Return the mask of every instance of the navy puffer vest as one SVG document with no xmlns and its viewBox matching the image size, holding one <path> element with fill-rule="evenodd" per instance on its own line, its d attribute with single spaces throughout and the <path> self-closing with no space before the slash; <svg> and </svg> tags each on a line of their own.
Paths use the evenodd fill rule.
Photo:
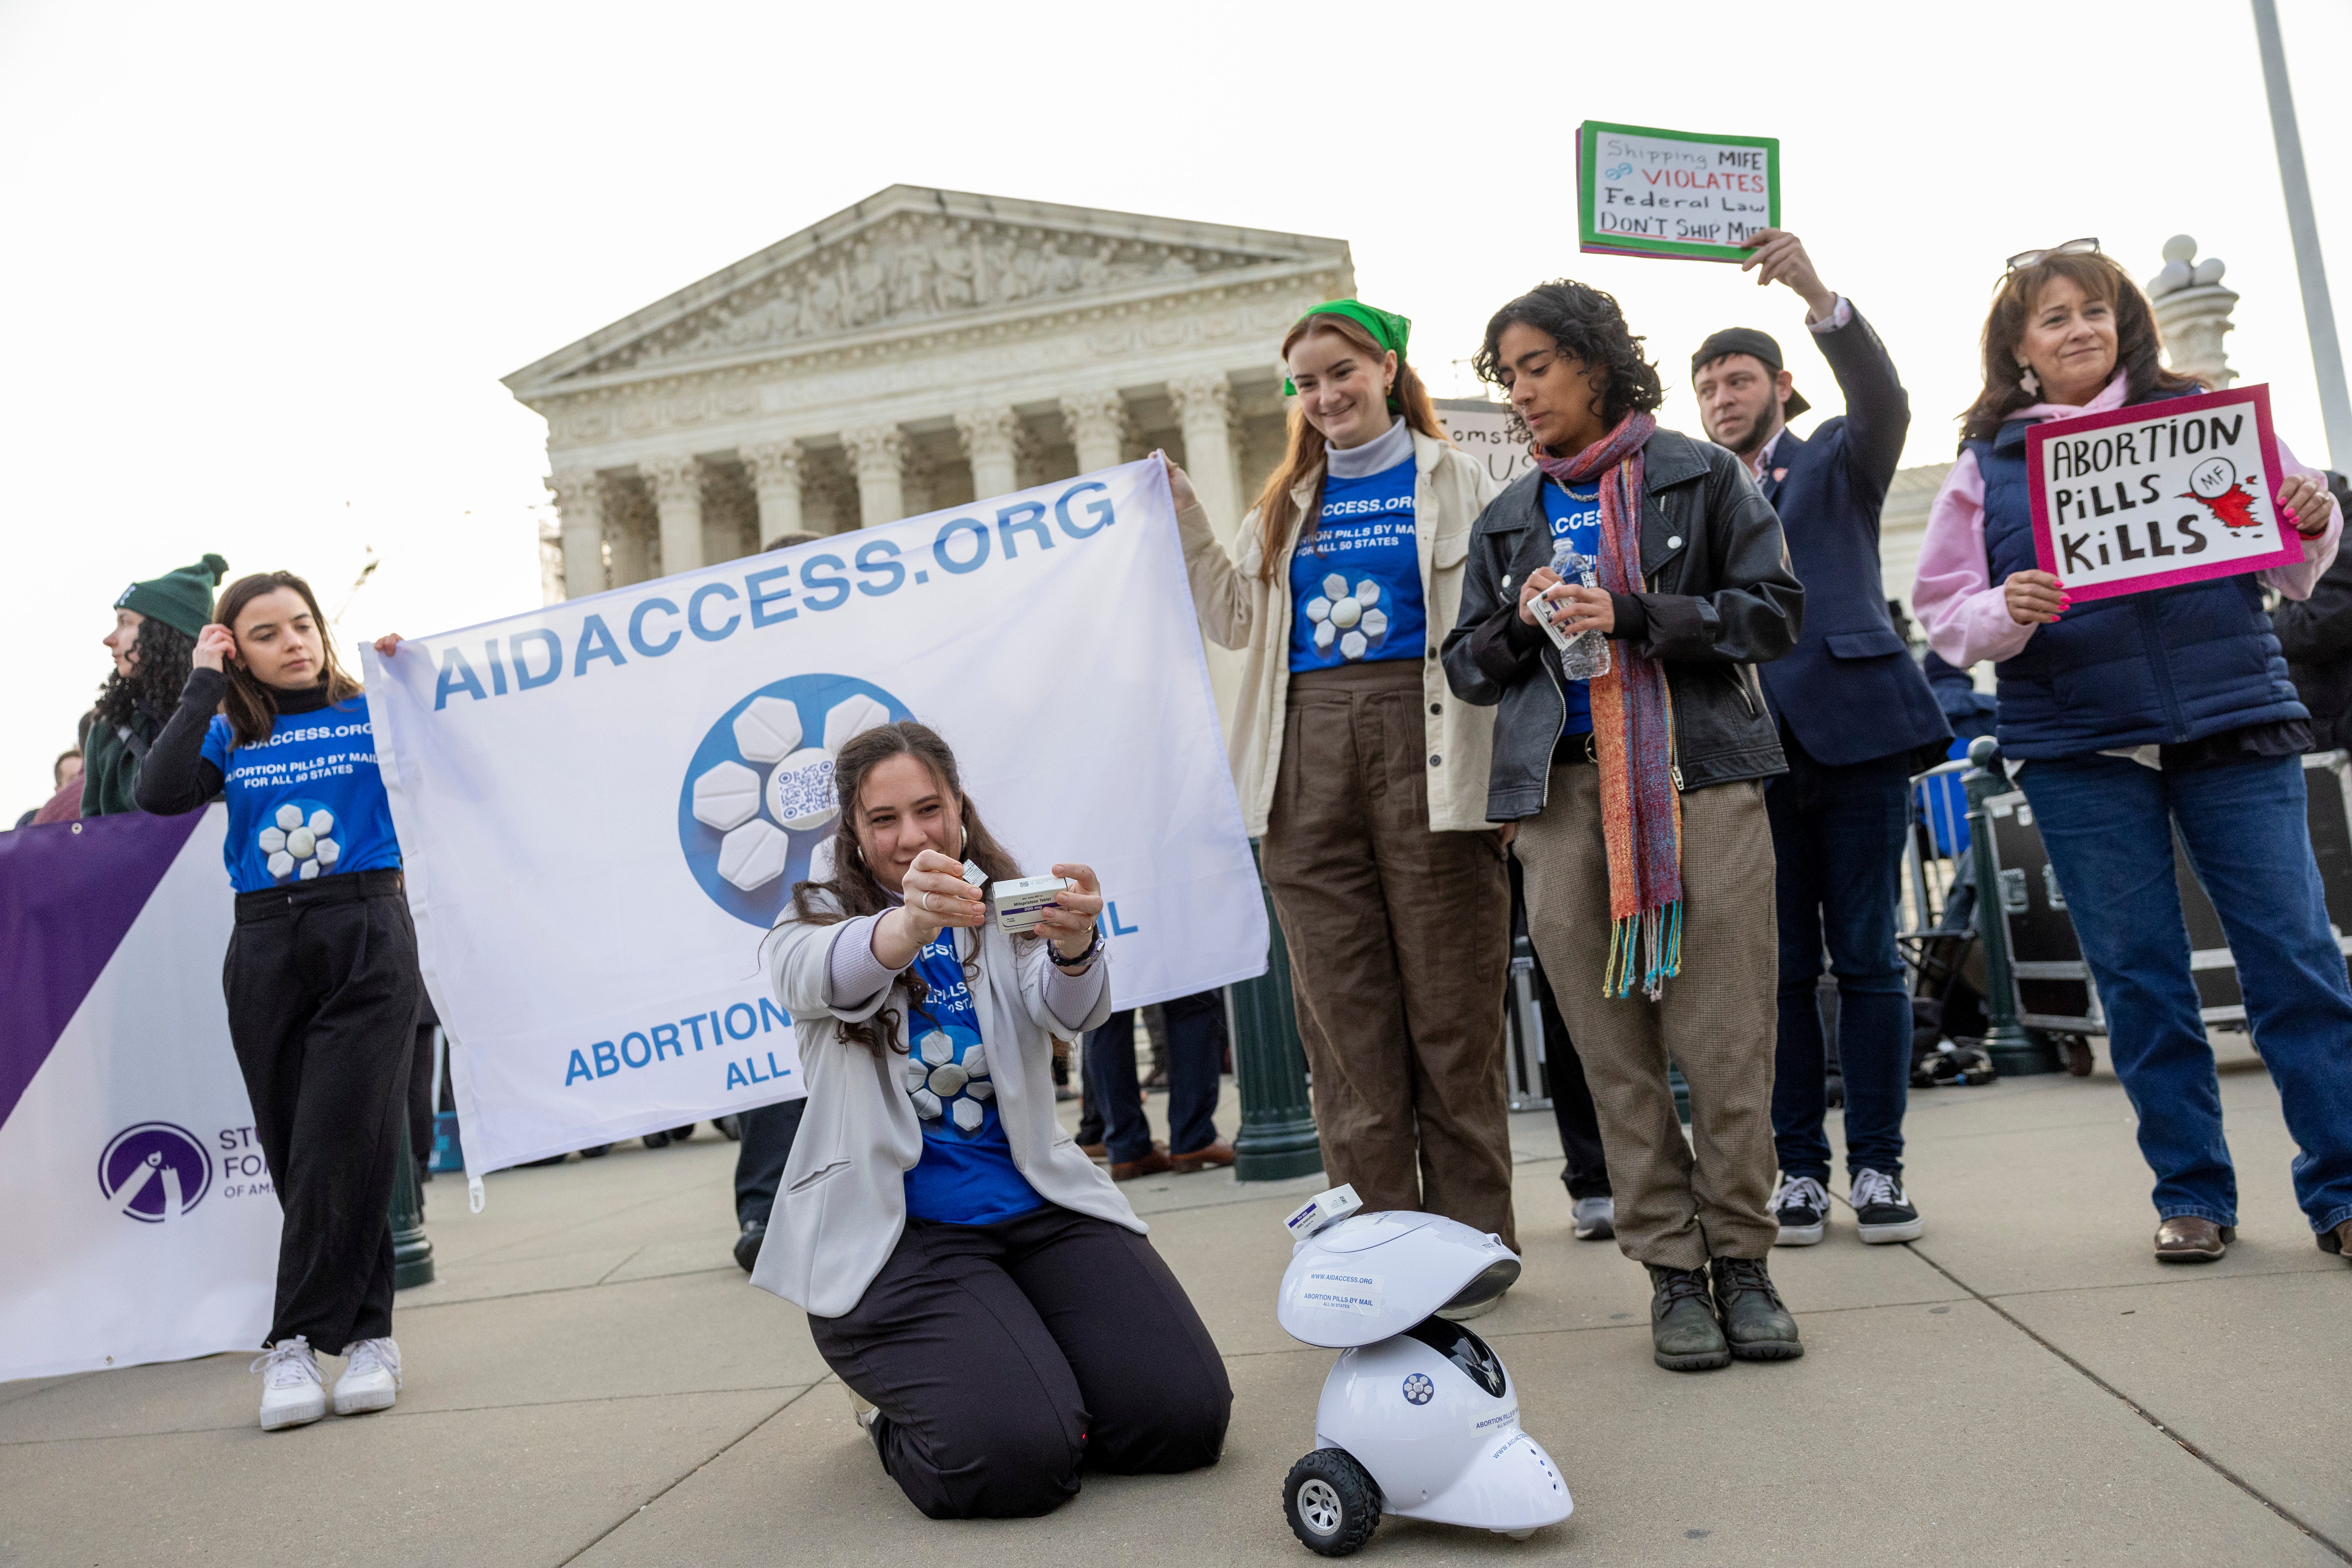
<svg viewBox="0 0 2352 1568">
<path fill-rule="evenodd" d="M 2292 683 L 2252 573 L 2242 575 L 2078 604 L 2054 623 L 2039 626 L 2020 655 L 1998 664 L 1997 735 L 2005 755 L 2021 759 L 2068 757 L 2117 748 L 2189 742 L 2253 724 L 2309 717 Z M 2014 572 L 2039 568 L 2031 518 L 2024 438 L 2032 420 L 2005 423 L 1991 441 L 1969 440 L 1984 481 L 1985 542 L 1992 584 L 2000 584 Z"/>
</svg>

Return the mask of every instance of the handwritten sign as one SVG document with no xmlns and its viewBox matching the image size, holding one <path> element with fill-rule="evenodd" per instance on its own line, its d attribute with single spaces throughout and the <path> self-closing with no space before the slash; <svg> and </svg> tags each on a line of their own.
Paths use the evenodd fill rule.
<svg viewBox="0 0 2352 1568">
<path fill-rule="evenodd" d="M 1579 130 L 1580 249 L 1585 252 L 1732 261 L 1747 258 L 1744 243 L 1760 229 L 1779 226 L 1780 207 L 1780 144 L 1775 138 L 1712 135 L 1587 121 Z"/>
<path fill-rule="evenodd" d="M 2258 384 L 2037 425 L 2026 436 L 2030 498 L 2039 560 L 2076 601 L 2108 597 L 2299 563 L 2305 559 L 2302 540 L 2273 501 L 2282 479 L 2266 386 Z"/>
<path fill-rule="evenodd" d="M 1525 429 L 1517 426 L 1508 405 L 1482 399 L 1434 399 L 1440 422 L 1454 446 L 1483 466 L 1496 487 L 1507 485 L 1535 466 L 1531 447 Z"/>
</svg>

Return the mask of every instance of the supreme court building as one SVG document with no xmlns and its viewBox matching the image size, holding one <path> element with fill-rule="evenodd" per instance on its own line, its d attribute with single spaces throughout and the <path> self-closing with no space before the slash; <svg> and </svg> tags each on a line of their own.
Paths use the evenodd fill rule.
<svg viewBox="0 0 2352 1568">
<path fill-rule="evenodd" d="M 1230 532 L 1244 511 L 1246 489 L 1278 462 L 1286 432 L 1276 344 L 1306 308 L 1355 289 L 1346 242 L 897 184 L 504 378 L 518 399 L 545 417 L 560 531 L 561 592 L 570 597 L 747 555 L 783 531 L 836 532 L 945 508 L 1117 464 L 1161 447 L 1187 468 L 1219 530 Z"/>
<path fill-rule="evenodd" d="M 1075 476 L 1163 448 L 1188 470 L 1218 532 L 1228 537 L 1283 452 L 1286 417 L 1276 350 L 1284 331 L 1311 305 L 1355 292 L 1346 241 L 896 184 L 504 378 L 518 399 L 544 417 L 561 534 L 545 543 L 549 598 L 580 595 L 751 554 L 781 532 L 841 532 Z M 2149 290 L 2174 367 L 2231 382 L 2222 342 L 2237 298 L 2186 235 L 2169 241 Z M 1881 520 L 1882 570 L 1886 593 L 1907 605 L 1928 509 L 1949 465 L 1937 462 L 1896 473 Z M 1446 399 L 1439 408 L 1452 434 L 1504 480 L 1528 463 L 1500 405 Z M 1213 647 L 1209 666 L 1224 704 L 1236 665 Z"/>
</svg>

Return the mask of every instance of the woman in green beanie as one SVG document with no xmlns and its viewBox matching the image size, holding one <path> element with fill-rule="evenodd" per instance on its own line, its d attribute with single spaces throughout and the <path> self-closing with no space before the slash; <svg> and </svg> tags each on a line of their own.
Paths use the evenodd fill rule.
<svg viewBox="0 0 2352 1568">
<path fill-rule="evenodd" d="M 211 617 L 214 589 L 228 567 L 222 556 L 208 553 L 197 563 L 128 586 L 115 603 L 115 626 L 102 641 L 113 656 L 114 668 L 101 689 L 86 748 L 80 812 L 82 817 L 136 812 L 136 784 L 148 750 L 178 702 L 190 671 L 195 639 Z"/>
<path fill-rule="evenodd" d="M 1516 1246 L 1502 1050 L 1511 917 L 1503 842 L 1486 815 L 1493 712 L 1454 700 L 1439 661 L 1439 640 L 1455 620 L 1472 524 L 1496 491 L 1482 465 L 1453 446 L 1407 353 L 1410 321 L 1358 300 L 1318 304 L 1287 329 L 1278 352 L 1292 393 L 1286 453 L 1228 544 L 1220 540 L 1181 469 L 1170 474 L 1190 584 L 1204 636 L 1245 656 L 1228 750 L 1248 832 L 1262 838 L 1263 868 L 1287 946 L 1321 1148 L 1330 1181 L 1352 1184 L 1369 1209 L 1435 1212 Z M 1500 1294 L 1485 1277 L 1446 1311 L 1464 1317 L 1490 1307 Z"/>
</svg>

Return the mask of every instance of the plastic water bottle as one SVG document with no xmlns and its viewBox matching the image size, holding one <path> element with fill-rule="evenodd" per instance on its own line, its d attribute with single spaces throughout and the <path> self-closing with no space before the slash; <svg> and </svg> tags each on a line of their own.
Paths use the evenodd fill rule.
<svg viewBox="0 0 2352 1568">
<path fill-rule="evenodd" d="M 1549 616 L 1542 624 L 1556 645 L 1563 676 L 1571 680 L 1588 680 L 1607 674 L 1612 666 L 1607 637 L 1590 628 L 1572 637 L 1563 634 Z M 1551 569 L 1564 581 L 1597 588 L 1597 560 L 1579 552 L 1565 539 L 1557 545 Z"/>
</svg>

